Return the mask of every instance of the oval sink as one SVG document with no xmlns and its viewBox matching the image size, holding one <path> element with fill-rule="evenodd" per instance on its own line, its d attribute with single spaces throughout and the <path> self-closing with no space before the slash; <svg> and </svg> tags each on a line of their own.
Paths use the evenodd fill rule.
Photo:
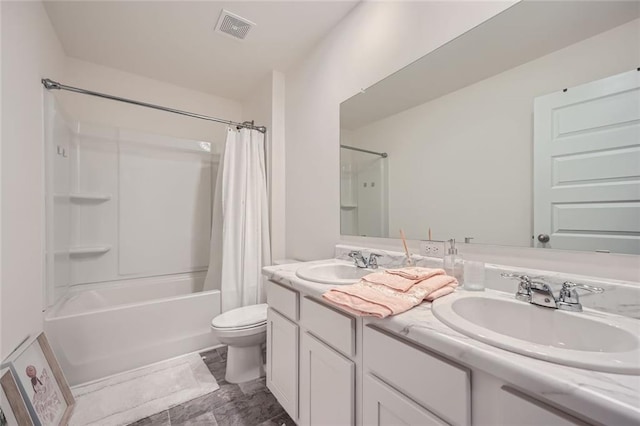
<svg viewBox="0 0 640 426">
<path fill-rule="evenodd" d="M 516 300 L 511 296 L 491 291 L 476 293 L 462 291 L 435 301 L 432 306 L 433 313 L 443 323 L 465 335 L 497 347 L 528 356 L 570 366 L 606 372 L 630 374 L 640 374 L 640 321 L 634 319 L 616 316 L 589 310 L 578 313 L 563 311 L 541 307 Z"/>
<path fill-rule="evenodd" d="M 364 276 L 376 271 L 364 268 L 357 268 L 354 264 L 340 263 L 328 263 L 324 264 L 312 265 L 300 268 L 296 271 L 296 275 L 300 278 L 310 281 L 326 284 L 343 285 L 355 283 L 359 281 Z"/>
</svg>

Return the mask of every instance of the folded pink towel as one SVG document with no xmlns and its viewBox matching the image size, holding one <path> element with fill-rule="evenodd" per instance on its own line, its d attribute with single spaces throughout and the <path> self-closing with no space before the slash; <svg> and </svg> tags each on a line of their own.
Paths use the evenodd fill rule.
<svg viewBox="0 0 640 426">
<path fill-rule="evenodd" d="M 419 268 L 404 268 L 400 269 L 389 270 L 366 275 L 362 279 L 368 282 L 378 284 L 384 285 L 391 288 L 405 292 L 407 291 L 419 282 L 436 275 L 442 275 L 446 272 L 441 269 Z"/>
<path fill-rule="evenodd" d="M 397 275 L 411 280 L 423 280 L 435 275 L 444 274 L 446 272 L 442 269 L 437 269 L 421 267 L 402 267 L 404 268 L 391 269 L 387 269 L 385 272 L 389 274 Z"/>
<path fill-rule="evenodd" d="M 355 314 L 363 316 L 373 316 L 382 318 L 404 312 L 419 304 L 425 299 L 431 301 L 452 292 L 458 284 L 456 278 L 445 275 L 436 275 L 419 282 L 406 291 L 399 291 L 382 284 L 373 283 L 363 280 L 355 284 L 333 288 L 322 295 L 324 298 L 333 303 L 338 305 Z"/>
</svg>

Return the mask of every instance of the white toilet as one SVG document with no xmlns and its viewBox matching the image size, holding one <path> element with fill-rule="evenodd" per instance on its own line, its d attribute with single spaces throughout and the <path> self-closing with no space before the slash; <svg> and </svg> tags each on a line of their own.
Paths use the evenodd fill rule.
<svg viewBox="0 0 640 426">
<path fill-rule="evenodd" d="M 232 383 L 240 383 L 256 379 L 264 375 L 264 368 L 262 356 L 262 344 L 266 342 L 267 304 L 259 304 L 234 309 L 217 316 L 211 322 L 212 332 L 221 343 L 228 345 L 225 381 Z"/>
</svg>

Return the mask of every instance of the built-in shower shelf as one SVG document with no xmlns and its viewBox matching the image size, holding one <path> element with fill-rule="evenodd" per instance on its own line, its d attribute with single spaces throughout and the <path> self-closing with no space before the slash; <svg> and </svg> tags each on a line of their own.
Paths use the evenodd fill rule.
<svg viewBox="0 0 640 426">
<path fill-rule="evenodd" d="M 357 205 L 355 204 L 344 204 L 339 207 L 344 210 L 352 210 L 357 208 Z"/>
<path fill-rule="evenodd" d="M 92 254 L 96 255 L 103 254 L 111 250 L 111 246 L 85 246 L 83 247 L 73 247 L 69 248 L 69 256 L 89 255 L 93 255 Z"/>
</svg>

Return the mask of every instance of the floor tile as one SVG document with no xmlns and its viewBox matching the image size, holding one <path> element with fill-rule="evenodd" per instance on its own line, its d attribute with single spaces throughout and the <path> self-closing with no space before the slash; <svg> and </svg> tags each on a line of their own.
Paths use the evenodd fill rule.
<svg viewBox="0 0 640 426">
<path fill-rule="evenodd" d="M 215 391 L 215 392 L 173 407 L 168 410 L 172 425 L 179 424 L 183 424 L 189 420 L 194 419 L 205 414 L 213 411 L 214 401 L 214 394 L 219 391 Z"/>
<path fill-rule="evenodd" d="M 214 413 L 219 408 L 233 401 L 246 397 L 240 389 L 238 385 L 226 383 L 220 384 L 220 389 L 212 393 L 185 403 L 174 407 L 168 411 L 173 425 L 177 421 L 183 422 L 199 416 L 206 412 L 210 412 Z"/>
<path fill-rule="evenodd" d="M 227 358 L 227 346 L 223 346 L 225 347 L 217 348 L 216 350 L 221 358 L 226 362 Z"/>
<path fill-rule="evenodd" d="M 204 363 L 211 362 L 219 362 L 226 361 L 220 355 L 216 348 L 206 352 L 203 352 L 199 354 L 203 359 Z"/>
<path fill-rule="evenodd" d="M 281 413 L 281 414 L 256 426 L 296 426 L 296 424 L 290 417 L 286 412 Z"/>
<path fill-rule="evenodd" d="M 180 421 L 171 419 L 171 425 L 174 426 L 217 426 L 218 424 L 213 413 L 209 412 L 202 414 L 198 416 L 185 421 Z"/>
<path fill-rule="evenodd" d="M 142 419 L 130 424 L 130 426 L 170 426 L 170 421 L 168 413 L 168 409 L 164 411 L 159 413 Z"/>
<path fill-rule="evenodd" d="M 225 380 L 226 366 L 226 362 L 222 360 L 212 360 L 208 358 L 204 361 L 209 370 L 215 378 L 218 383 Z"/>
<path fill-rule="evenodd" d="M 272 394 L 265 390 L 235 400 L 216 409 L 214 413 L 219 426 L 254 426 L 280 415 L 283 413 L 283 409 Z"/>
<path fill-rule="evenodd" d="M 242 392 L 246 395 L 250 395 L 259 391 L 263 391 L 267 389 L 266 386 L 266 377 L 261 378 L 250 381 L 238 384 Z"/>
</svg>

